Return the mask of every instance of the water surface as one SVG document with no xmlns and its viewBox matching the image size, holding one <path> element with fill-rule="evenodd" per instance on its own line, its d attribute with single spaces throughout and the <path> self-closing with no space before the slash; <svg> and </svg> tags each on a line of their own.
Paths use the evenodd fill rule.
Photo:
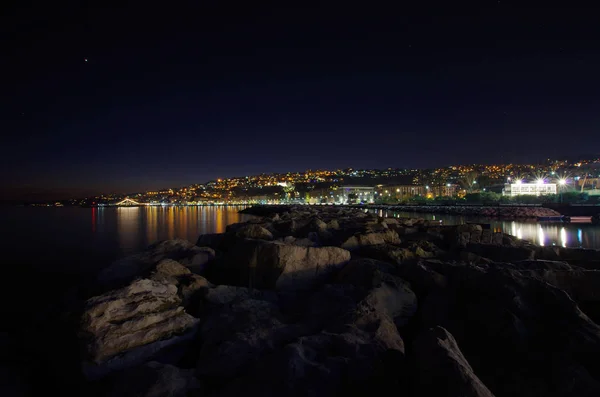
<svg viewBox="0 0 600 397">
<path fill-rule="evenodd" d="M 519 220 L 500 220 L 481 217 L 458 216 L 454 215 L 434 214 L 377 210 L 381 216 L 390 216 L 423 218 L 429 220 L 441 220 L 443 224 L 460 224 L 468 222 L 476 222 L 490 224 L 493 230 L 504 232 L 535 243 L 540 245 L 600 249 L 600 225 L 593 225 L 590 223 L 555 223 Z"/>
</svg>

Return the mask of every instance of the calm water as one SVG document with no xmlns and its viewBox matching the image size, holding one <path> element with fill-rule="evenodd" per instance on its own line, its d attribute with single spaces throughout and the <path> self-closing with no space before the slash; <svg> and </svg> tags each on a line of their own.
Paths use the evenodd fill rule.
<svg viewBox="0 0 600 397">
<path fill-rule="evenodd" d="M 396 212 L 379 210 L 378 213 L 382 216 L 418 217 L 430 220 L 441 220 L 443 224 L 459 224 L 467 222 L 477 222 L 490 224 L 493 229 L 497 231 L 501 231 L 533 242 L 540 245 L 553 245 L 567 247 L 589 248 L 600 249 L 600 226 L 589 223 L 582 224 L 574 223 L 570 224 L 527 221 L 516 221 L 490 220 L 490 218 L 456 216 L 450 215 L 428 214 L 408 212 Z"/>
<path fill-rule="evenodd" d="M 2 263 L 35 265 L 36 267 L 48 264 L 68 266 L 73 265 L 88 267 L 102 266 L 118 258 L 140 251 L 155 241 L 167 239 L 180 238 L 195 242 L 200 234 L 224 232 L 227 225 L 249 219 L 248 215 L 237 214 L 241 207 L 133 207 L 103 208 L 53 207 L 30 207 L 0 208 L 1 239 L 3 247 Z"/>
<path fill-rule="evenodd" d="M 0 208 L 0 240 L 3 246 L 0 262 L 4 264 L 28 265 L 36 268 L 45 267 L 86 270 L 92 270 L 107 264 L 120 257 L 138 252 L 157 240 L 180 238 L 195 242 L 200 234 L 224 232 L 228 224 L 248 220 L 249 216 L 237 214 L 242 207 L 136 207 L 128 208 L 19 207 L 15 208 Z M 381 211 L 382 215 L 390 215 L 442 220 L 444 224 L 455 224 L 470 221 L 490 223 L 493 228 L 541 244 L 600 249 L 600 227 L 589 224 L 553 224 L 517 221 L 492 221 L 480 218 L 398 212 L 390 214 Z"/>
</svg>

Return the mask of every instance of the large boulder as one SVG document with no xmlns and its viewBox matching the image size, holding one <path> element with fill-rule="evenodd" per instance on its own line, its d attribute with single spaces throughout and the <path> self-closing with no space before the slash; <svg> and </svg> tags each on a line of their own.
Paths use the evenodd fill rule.
<svg viewBox="0 0 600 397">
<path fill-rule="evenodd" d="M 355 235 L 350 237 L 341 244 L 341 247 L 345 249 L 352 250 L 359 248 L 363 246 L 375 245 L 379 245 L 388 243 L 391 244 L 400 244 L 400 239 L 397 232 L 394 230 L 387 230 L 382 232 L 362 233 L 358 233 Z"/>
<path fill-rule="evenodd" d="M 143 277 L 147 277 L 155 268 L 158 263 L 164 259 L 170 259 L 174 260 L 196 272 L 201 272 L 205 265 L 215 257 L 215 252 L 211 248 L 205 247 L 199 247 L 188 241 L 179 239 L 158 242 L 149 246 L 145 251 L 119 260 L 102 270 L 98 275 L 97 280 L 100 286 L 105 290 L 120 287 L 127 284 L 136 278 Z"/>
<path fill-rule="evenodd" d="M 455 397 L 453 396 L 476 397 L 492 397 L 493 395 L 477 376 L 463 355 L 454 337 L 443 327 L 434 327 L 419 334 L 414 343 L 414 353 L 417 371 L 417 388 L 422 395 Z"/>
<path fill-rule="evenodd" d="M 430 326 L 433 319 L 453 335 L 470 365 L 479 378 L 494 394 L 522 396 L 539 395 L 551 396 L 594 395 L 600 392 L 600 366 L 596 358 L 600 351 L 600 327 L 584 314 L 567 293 L 544 281 L 508 266 L 488 265 L 477 266 L 428 260 L 420 264 L 445 278 L 446 284 L 434 294 L 436 311 L 432 309 L 428 315 L 425 309 L 421 317 L 427 314 Z M 402 275 L 412 284 L 413 280 L 408 275 Z"/>
<path fill-rule="evenodd" d="M 273 352 L 278 348 L 294 340 L 302 334 L 302 327 L 283 323 L 277 305 L 267 300 L 247 298 L 237 294 L 226 294 L 229 304 L 222 306 L 206 315 L 199 333 L 200 339 L 202 343 L 197 365 L 197 373 L 202 377 L 211 378 L 213 382 L 225 381 L 259 365 L 260 359 Z M 232 299 L 232 295 L 238 296 Z"/>
<path fill-rule="evenodd" d="M 267 240 L 273 240 L 273 234 L 268 230 L 262 226 L 258 224 L 248 224 L 238 229 L 235 233 L 237 237 L 244 238 L 256 239 Z"/>
<path fill-rule="evenodd" d="M 255 240 L 242 240 L 231 249 L 224 259 L 224 263 L 220 271 L 220 277 L 225 281 L 221 283 L 243 286 L 249 286 L 262 289 L 307 289 L 325 281 L 330 274 L 341 267 L 350 260 L 350 252 L 337 247 L 311 247 L 288 245 L 278 241 L 270 242 Z"/>
<path fill-rule="evenodd" d="M 405 325 L 416 312 L 417 308 L 417 297 L 406 282 L 390 273 L 394 271 L 394 267 L 386 263 L 368 259 L 358 259 L 349 262 L 336 277 L 336 283 L 350 284 L 363 290 L 365 295 L 360 305 L 375 309 L 373 313 L 388 316 L 399 327 Z M 364 310 L 365 314 L 371 310 Z"/>
<path fill-rule="evenodd" d="M 375 340 L 372 333 L 346 326 L 337 332 L 325 332 L 300 338 L 269 357 L 262 366 L 257 366 L 253 371 L 231 383 L 220 395 L 227 396 L 249 395 L 272 396 L 318 396 L 383 394 L 393 390 L 401 389 L 404 374 L 402 364 L 403 353 L 393 347 Z"/>
<path fill-rule="evenodd" d="M 139 279 L 127 287 L 88 299 L 83 313 L 81 326 L 82 338 L 89 362 L 85 367 L 90 377 L 102 376 L 112 370 L 127 367 L 145 361 L 164 347 L 188 339 L 186 338 L 177 339 L 181 335 L 192 333 L 199 320 L 186 313 L 181 305 L 177 287 L 173 284 L 147 279 Z M 112 358 L 134 352 L 127 357 Z M 139 347 L 151 347 L 135 350 Z"/>
</svg>

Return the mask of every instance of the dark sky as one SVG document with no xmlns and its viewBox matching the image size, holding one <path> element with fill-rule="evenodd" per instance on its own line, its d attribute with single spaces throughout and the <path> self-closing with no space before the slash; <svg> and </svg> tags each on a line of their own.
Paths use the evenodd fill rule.
<svg viewBox="0 0 600 397">
<path fill-rule="evenodd" d="M 477 1 L 478 7 L 439 7 L 428 1 L 426 10 L 399 4 L 394 8 L 344 8 L 295 8 L 283 0 L 278 5 L 244 6 L 229 1 L 162 2 L 160 8 L 138 5 L 110 9 L 102 2 L 45 2 L 40 5 L 23 1 L 2 10 L 0 63 L 2 184 L 0 192 L 7 198 L 63 196 L 114 191 L 133 191 L 196 183 L 219 177 L 320 168 L 434 167 L 453 163 L 536 162 L 547 157 L 597 152 L 600 141 L 600 26 L 595 9 L 520 9 L 517 2 Z"/>
</svg>

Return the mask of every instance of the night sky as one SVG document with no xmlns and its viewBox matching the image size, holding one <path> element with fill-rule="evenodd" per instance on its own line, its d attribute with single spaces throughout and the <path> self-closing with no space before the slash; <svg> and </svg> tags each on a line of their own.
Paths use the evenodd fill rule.
<svg viewBox="0 0 600 397">
<path fill-rule="evenodd" d="M 284 0 L 277 6 L 250 6 L 226 1 L 162 2 L 160 8 L 151 8 L 140 2 L 135 7 L 103 8 L 104 1 L 93 7 L 77 2 L 15 3 L 15 7 L 1 9 L 0 143 L 2 159 L 0 191 L 5 198 L 58 198 L 102 192 L 128 192 L 198 183 L 220 177 L 321 168 L 433 167 L 459 163 L 538 162 L 548 157 L 599 152 L 600 138 L 600 23 L 595 9 L 522 9 L 513 2 L 479 1 L 479 7 L 439 7 L 428 1 L 426 10 L 399 5 L 395 8 L 354 8 L 293 8 Z M 174 3 L 191 5 L 174 8 Z"/>
</svg>

